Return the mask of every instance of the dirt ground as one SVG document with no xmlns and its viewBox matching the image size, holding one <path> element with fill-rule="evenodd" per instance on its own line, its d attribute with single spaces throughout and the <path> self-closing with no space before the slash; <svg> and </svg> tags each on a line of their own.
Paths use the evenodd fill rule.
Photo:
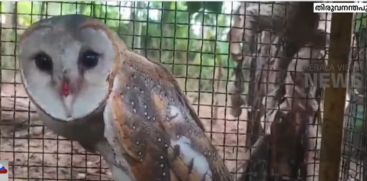
<svg viewBox="0 0 367 181">
<path fill-rule="evenodd" d="M 37 116 L 24 91 L 20 85 L 16 86 L 16 95 L 14 95 L 14 85 L 10 85 L 3 84 L 1 94 L 0 146 L 0 160 L 6 160 L 10 162 L 10 177 L 16 180 L 110 180 L 111 174 L 105 162 L 99 155 L 87 152 L 78 144 L 57 136 L 48 129 L 43 126 L 41 121 L 37 119 Z M 246 116 L 244 113 L 240 119 L 232 117 L 229 112 L 229 103 L 224 95 L 216 95 L 218 101 L 217 110 L 211 106 L 211 95 L 202 94 L 199 105 L 189 94 L 188 97 L 193 101 L 193 106 L 197 111 L 206 128 L 208 136 L 212 138 L 213 143 L 217 148 L 229 169 L 232 170 L 241 164 L 245 157 L 244 153 L 245 139 L 245 120 Z M 211 115 L 217 111 L 217 116 Z"/>
</svg>

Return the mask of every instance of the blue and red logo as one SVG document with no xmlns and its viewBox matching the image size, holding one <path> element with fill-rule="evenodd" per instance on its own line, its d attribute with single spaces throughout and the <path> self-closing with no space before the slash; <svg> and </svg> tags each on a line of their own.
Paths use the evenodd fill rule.
<svg viewBox="0 0 367 181">
<path fill-rule="evenodd" d="M 9 171 L 5 168 L 6 167 L 1 164 L 0 165 L 0 175 L 3 174 L 7 174 L 8 172 Z"/>
</svg>

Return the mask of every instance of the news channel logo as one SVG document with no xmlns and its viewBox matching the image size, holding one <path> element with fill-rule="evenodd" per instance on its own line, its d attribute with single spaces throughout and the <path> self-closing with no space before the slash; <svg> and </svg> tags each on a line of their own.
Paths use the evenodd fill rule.
<svg viewBox="0 0 367 181">
<path fill-rule="evenodd" d="M 9 177 L 8 178 L 9 173 L 8 166 L 8 162 L 6 161 L 0 161 L 0 181 L 8 181 L 8 179 Z"/>
</svg>

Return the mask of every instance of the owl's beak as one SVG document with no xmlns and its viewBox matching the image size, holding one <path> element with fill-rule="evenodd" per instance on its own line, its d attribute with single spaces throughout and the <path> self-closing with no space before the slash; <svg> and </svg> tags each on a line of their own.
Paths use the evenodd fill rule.
<svg viewBox="0 0 367 181">
<path fill-rule="evenodd" d="M 69 81 L 64 80 L 62 84 L 62 95 L 66 97 L 70 95 L 72 93 L 71 88 Z"/>
<path fill-rule="evenodd" d="M 72 105 L 74 101 L 74 98 L 71 86 L 70 85 L 69 81 L 65 80 L 64 80 L 62 84 L 62 88 L 61 92 L 63 103 L 64 101 L 64 106 L 66 111 L 66 115 L 69 117 L 73 116 L 72 115 Z"/>
</svg>

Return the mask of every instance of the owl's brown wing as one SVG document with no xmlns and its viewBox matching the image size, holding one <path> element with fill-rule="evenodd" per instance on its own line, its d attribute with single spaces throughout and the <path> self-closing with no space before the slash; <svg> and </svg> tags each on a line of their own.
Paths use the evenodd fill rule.
<svg viewBox="0 0 367 181">
<path fill-rule="evenodd" d="M 112 124 L 115 130 L 112 134 L 116 141 L 109 141 L 122 151 L 124 156 L 130 164 L 135 175 L 138 181 L 153 180 L 174 180 L 207 181 L 211 180 L 218 181 L 230 181 L 230 175 L 222 160 L 218 155 L 214 147 L 206 136 L 202 125 L 199 119 L 189 104 L 172 75 L 162 67 L 149 61 L 143 57 L 131 52 L 124 52 L 124 59 L 115 71 L 112 93 L 108 104 L 112 105 L 112 118 L 105 124 Z"/>
<path fill-rule="evenodd" d="M 157 71 L 161 73 L 159 74 L 165 74 L 166 76 L 167 81 L 172 84 L 173 88 L 174 94 L 176 94 L 175 96 L 182 106 L 186 108 L 187 109 L 187 113 L 191 116 L 194 122 L 204 131 L 205 131 L 205 128 L 203 124 L 190 104 L 187 98 L 183 93 L 176 80 L 172 77 L 170 72 L 166 69 L 162 67 L 158 64 L 154 62 L 153 62 L 156 66 Z"/>
</svg>

